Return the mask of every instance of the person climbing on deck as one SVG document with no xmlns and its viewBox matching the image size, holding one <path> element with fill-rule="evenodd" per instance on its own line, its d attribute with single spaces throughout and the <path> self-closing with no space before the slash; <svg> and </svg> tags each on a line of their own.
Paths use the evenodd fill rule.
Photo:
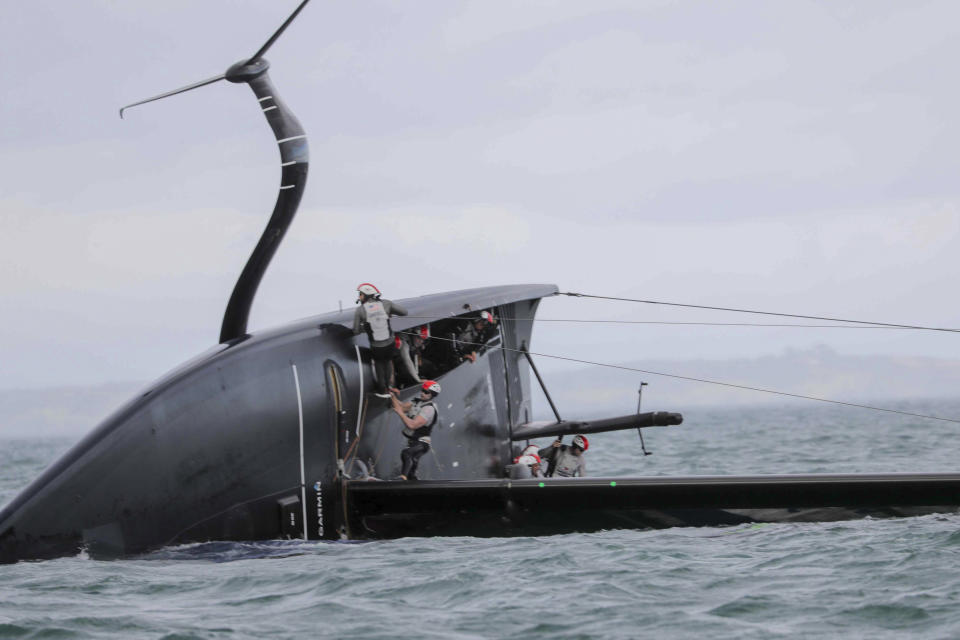
<svg viewBox="0 0 960 640">
<path fill-rule="evenodd" d="M 440 384 L 432 380 L 427 380 L 422 383 L 420 395 L 410 402 L 402 403 L 395 395 L 391 395 L 393 409 L 404 423 L 403 434 L 409 444 L 401 453 L 402 468 L 400 478 L 404 480 L 417 480 L 416 472 L 419 460 L 423 455 L 429 451 L 431 443 L 431 431 L 438 421 L 439 417 L 438 409 L 433 401 L 440 393 L 441 389 Z"/>
<path fill-rule="evenodd" d="M 548 461 L 547 476 L 573 477 L 578 476 L 582 477 L 586 475 L 586 467 L 583 455 L 589 447 L 588 439 L 582 435 L 574 435 L 571 445 L 563 445 L 559 439 L 553 442 L 551 446 L 540 449 L 539 454 L 540 458 Z"/>
<path fill-rule="evenodd" d="M 355 335 L 366 332 L 369 340 L 374 362 L 376 388 L 374 394 L 382 398 L 391 398 L 388 390 L 393 384 L 394 373 L 393 360 L 396 353 L 395 340 L 389 319 L 391 315 L 404 316 L 408 315 L 406 309 L 394 302 L 381 298 L 381 293 L 373 284 L 363 283 L 357 286 L 358 296 L 357 302 L 360 306 L 356 310 L 354 318 L 353 331 Z"/>
</svg>

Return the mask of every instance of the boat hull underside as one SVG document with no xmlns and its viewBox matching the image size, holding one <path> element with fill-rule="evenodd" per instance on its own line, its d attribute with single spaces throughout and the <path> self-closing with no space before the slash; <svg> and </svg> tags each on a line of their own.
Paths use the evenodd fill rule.
<svg viewBox="0 0 960 640">
<path fill-rule="evenodd" d="M 351 538 L 391 538 L 409 536 L 530 536 L 615 529 L 648 529 L 684 526 L 724 526 L 758 522 L 823 522 L 873 518 L 906 517 L 960 511 L 960 474 L 888 474 L 884 475 L 830 475 L 612 478 L 505 480 L 406 483 L 349 481 L 347 485 Z"/>
</svg>

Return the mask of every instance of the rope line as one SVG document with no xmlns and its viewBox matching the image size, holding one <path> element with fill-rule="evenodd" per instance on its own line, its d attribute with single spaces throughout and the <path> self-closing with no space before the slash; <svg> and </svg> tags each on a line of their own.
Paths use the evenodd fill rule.
<svg viewBox="0 0 960 640">
<path fill-rule="evenodd" d="M 854 326 L 834 324 L 830 325 L 816 324 L 781 323 L 740 323 L 708 322 L 668 321 L 605 320 L 599 319 L 536 318 L 511 318 L 498 316 L 496 320 L 515 321 L 554 322 L 581 323 L 617 324 L 660 325 L 723 326 L 748 327 L 772 327 L 781 328 L 785 327 L 806 328 L 868 329 L 890 330 L 923 329 L 920 327 L 892 326 Z M 437 320 L 436 316 L 425 316 L 409 315 L 405 318 Z"/>
<path fill-rule="evenodd" d="M 846 406 L 890 413 L 913 417 L 942 421 L 960 424 L 960 420 L 941 417 L 842 401 L 737 384 L 637 368 L 549 354 L 527 351 L 531 355 L 548 358 L 616 369 L 696 382 L 765 393 Z M 524 353 L 523 350 L 505 347 L 501 345 L 500 350 Z M 459 341 L 460 343 L 478 347 L 485 346 L 485 343 L 478 343 Z M 454 339 L 431 336 L 430 339 L 454 342 Z M 396 333 L 408 335 L 418 335 L 411 332 L 400 331 Z"/>
<path fill-rule="evenodd" d="M 722 307 L 689 304 L 649 300 L 603 296 L 571 292 L 561 292 L 556 295 L 562 295 L 574 297 L 588 298 L 634 302 L 649 304 L 732 312 L 745 313 L 826 321 L 851 323 L 884 327 L 960 333 L 960 329 L 889 323 L 804 315 Z"/>
</svg>

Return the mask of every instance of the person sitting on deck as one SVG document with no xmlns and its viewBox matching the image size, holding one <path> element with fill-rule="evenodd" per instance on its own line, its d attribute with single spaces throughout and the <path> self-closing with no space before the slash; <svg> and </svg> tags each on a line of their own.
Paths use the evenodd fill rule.
<svg viewBox="0 0 960 640">
<path fill-rule="evenodd" d="M 394 335 L 389 322 L 390 315 L 406 316 L 407 312 L 403 307 L 389 300 L 381 300 L 381 292 L 371 283 L 362 283 L 357 287 L 359 308 L 355 312 L 353 330 L 355 336 L 364 331 L 368 336 L 373 357 L 376 377 L 376 389 L 374 394 L 383 398 L 390 398 L 388 388 L 393 386 L 394 369 L 393 360 L 396 351 Z"/>
<path fill-rule="evenodd" d="M 432 380 L 425 380 L 421 386 L 421 392 L 419 397 L 410 402 L 401 403 L 395 394 L 391 396 L 394 411 L 399 415 L 404 424 L 403 435 L 408 439 L 408 446 L 401 453 L 402 468 L 400 478 L 404 480 L 417 480 L 416 472 L 419 460 L 430 449 L 431 439 L 430 434 L 439 418 L 438 410 L 433 401 L 439 394 L 441 390 L 440 384 Z"/>
<path fill-rule="evenodd" d="M 586 437 L 582 435 L 575 435 L 570 446 L 561 444 L 560 438 L 553 442 L 551 446 L 539 450 L 540 459 L 546 459 L 549 463 L 546 475 L 550 476 L 571 477 L 578 476 L 582 477 L 586 475 L 586 467 L 583 455 L 589 447 L 589 443 Z"/>
<path fill-rule="evenodd" d="M 541 468 L 541 458 L 535 453 L 530 453 L 521 455 L 514 459 L 514 463 L 509 466 L 509 477 L 513 479 L 538 478 L 545 476 Z"/>
</svg>

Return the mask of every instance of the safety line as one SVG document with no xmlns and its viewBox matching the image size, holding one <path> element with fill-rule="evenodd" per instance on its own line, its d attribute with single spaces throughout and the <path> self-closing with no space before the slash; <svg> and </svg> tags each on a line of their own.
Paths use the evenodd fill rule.
<svg viewBox="0 0 960 640">
<path fill-rule="evenodd" d="M 960 424 L 960 420 L 909 412 L 886 408 L 847 402 L 799 394 L 711 380 L 630 367 L 549 354 L 527 351 L 531 355 L 622 370 L 710 384 L 802 399 L 891 413 L 908 416 L 942 421 Z M 525 353 L 521 350 L 499 346 L 502 350 L 520 353 Z M 479 343 L 460 341 L 460 343 L 475 346 L 485 346 L 485 343 Z M 431 336 L 430 339 L 454 342 L 453 339 Z M 398 331 L 407 335 L 419 335 L 414 333 Z"/>
<path fill-rule="evenodd" d="M 625 298 L 595 295 L 571 292 L 560 292 L 555 295 L 562 295 L 575 297 L 601 299 L 690 308 L 766 315 L 838 322 L 842 322 L 886 327 L 916 329 L 935 331 L 960 333 L 960 329 L 899 324 L 826 317 L 742 309 L 688 304 L 649 300 Z"/>
</svg>

